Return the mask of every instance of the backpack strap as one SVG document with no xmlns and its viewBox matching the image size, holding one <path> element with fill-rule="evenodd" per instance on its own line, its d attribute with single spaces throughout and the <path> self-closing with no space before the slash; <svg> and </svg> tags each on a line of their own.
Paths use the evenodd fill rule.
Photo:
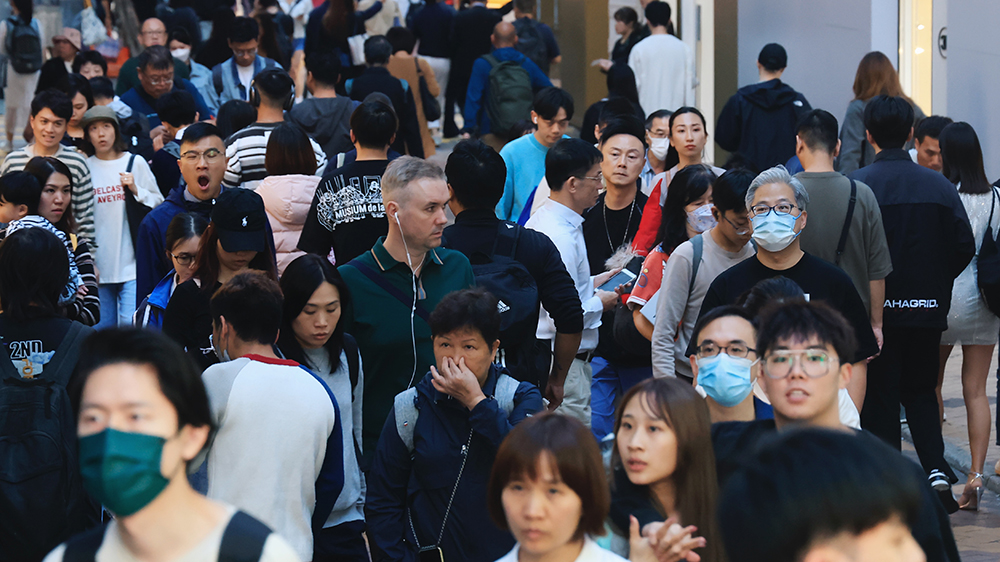
<svg viewBox="0 0 1000 562">
<path fill-rule="evenodd" d="M 72 537 L 66 542 L 66 546 L 62 558 L 63 562 L 95 562 L 97 552 L 103 542 L 106 526 L 102 525 Z"/>
<path fill-rule="evenodd" d="M 517 389 L 520 385 L 519 381 L 508 375 L 502 373 L 498 378 L 494 392 L 494 398 L 508 417 L 512 413 L 514 406 L 514 400 Z"/>
<path fill-rule="evenodd" d="M 691 277 L 689 283 L 689 294 L 693 292 L 695 281 L 702 259 L 704 244 L 702 234 L 699 234 L 691 239 L 693 248 L 692 267 Z"/>
<path fill-rule="evenodd" d="M 514 223 L 507 221 L 499 221 L 498 226 L 498 234 L 490 257 L 498 255 L 514 259 L 520 233 L 520 228 Z"/>
<path fill-rule="evenodd" d="M 397 433 L 412 456 L 415 449 L 414 444 L 414 433 L 417 420 L 419 416 L 419 410 L 416 404 L 417 396 L 415 387 L 411 387 L 406 390 L 396 395 L 394 399 L 394 409 L 395 421 Z"/>
<path fill-rule="evenodd" d="M 352 393 L 357 386 L 359 379 L 360 366 L 359 363 L 359 349 L 356 340 L 349 334 L 343 334 L 343 347 L 347 360 Z"/>
<path fill-rule="evenodd" d="M 490 65 L 492 70 L 492 68 L 494 68 L 500 64 L 500 62 L 496 59 L 494 55 L 490 54 L 489 54 L 483 56 L 483 57 Z"/>
<path fill-rule="evenodd" d="M 212 70 L 212 74 L 213 84 L 217 95 L 221 96 L 224 88 L 222 70 L 221 65 L 216 65 Z"/>
<path fill-rule="evenodd" d="M 855 179 L 849 178 L 851 185 L 851 190 L 847 212 L 836 251 L 835 264 L 839 266 L 841 256 L 845 248 L 849 230 L 853 216 L 857 198 L 857 189 Z"/>
<path fill-rule="evenodd" d="M 260 560 L 267 539 L 271 533 L 270 529 L 264 524 L 243 511 L 237 511 L 230 520 L 222 536 L 218 558 L 218 562 L 256 562 Z"/>
<path fill-rule="evenodd" d="M 129 159 L 126 170 L 126 173 L 131 173 L 133 168 L 134 160 L 135 162 L 136 154 L 132 153 Z"/>
</svg>

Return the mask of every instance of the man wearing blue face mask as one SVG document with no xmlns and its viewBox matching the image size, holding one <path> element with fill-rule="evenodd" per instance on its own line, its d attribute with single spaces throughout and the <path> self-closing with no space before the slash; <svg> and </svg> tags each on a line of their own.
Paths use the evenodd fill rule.
<svg viewBox="0 0 1000 562">
<path fill-rule="evenodd" d="M 710 286 L 701 307 L 699 318 L 718 306 L 735 303 L 739 296 L 760 281 L 781 275 L 792 280 L 801 287 L 810 301 L 822 301 L 841 313 L 853 327 L 859 346 L 851 360 L 856 373 L 864 373 L 868 359 L 880 352 L 869 319 L 868 313 L 850 277 L 835 265 L 801 251 L 799 235 L 806 226 L 808 195 L 803 185 L 780 165 L 763 172 L 756 177 L 747 191 L 746 202 L 751 222 L 752 236 L 757 246 L 757 254 L 720 274 Z M 695 355 L 694 343 L 688 345 L 687 356 Z"/>
<path fill-rule="evenodd" d="M 210 500 L 193 489 L 187 481 L 186 467 L 205 445 L 213 425 L 206 391 L 195 365 L 174 341 L 158 332 L 114 329 L 97 333 L 85 342 L 79 359 L 77 374 L 69 389 L 74 411 L 78 411 L 79 458 L 84 485 L 91 495 L 116 516 L 108 525 L 77 535 L 51 552 L 44 561 L 81 560 L 119 561 L 144 559 L 154 555 L 162 559 L 208 560 L 229 559 L 292 562 L 299 560 L 289 544 L 259 521 L 229 505 Z"/>
<path fill-rule="evenodd" d="M 759 374 L 758 354 L 755 348 L 756 334 L 752 315 L 744 308 L 733 304 L 712 309 L 702 317 L 695 328 L 692 340 L 696 342 L 695 353 L 689 357 L 694 377 L 694 385 L 704 391 L 712 422 L 735 421 L 753 421 L 756 417 L 756 408 L 764 403 L 753 396 L 754 382 Z"/>
</svg>

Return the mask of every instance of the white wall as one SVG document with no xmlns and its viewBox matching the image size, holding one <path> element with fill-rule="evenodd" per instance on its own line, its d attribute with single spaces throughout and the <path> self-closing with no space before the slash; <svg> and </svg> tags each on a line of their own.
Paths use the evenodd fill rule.
<svg viewBox="0 0 1000 562">
<path fill-rule="evenodd" d="M 974 127 L 978 134 L 983 147 L 987 175 L 993 182 L 1000 174 L 1000 43 L 996 36 L 996 22 L 1000 21 L 1000 3 L 995 0 L 949 0 L 947 11 L 948 42 L 947 59 L 947 75 L 948 79 L 947 100 L 948 116 L 957 121 L 967 121 Z"/>
<path fill-rule="evenodd" d="M 756 61 L 760 50 L 767 43 L 776 42 L 784 46 L 788 54 L 788 67 L 783 77 L 784 81 L 805 95 L 813 107 L 825 109 L 842 121 L 848 104 L 853 97 L 852 86 L 858 62 L 870 50 L 873 43 L 872 10 L 872 0 L 739 0 L 739 85 L 743 86 L 757 81 Z"/>
</svg>

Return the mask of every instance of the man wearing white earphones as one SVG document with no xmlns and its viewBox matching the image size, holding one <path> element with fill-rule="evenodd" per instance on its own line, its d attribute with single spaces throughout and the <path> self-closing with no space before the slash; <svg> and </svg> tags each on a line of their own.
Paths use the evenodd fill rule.
<svg viewBox="0 0 1000 562">
<path fill-rule="evenodd" d="M 469 260 L 459 252 L 440 248 L 443 230 L 447 223 L 446 208 L 450 196 L 444 172 L 439 166 L 419 158 L 404 156 L 389 163 L 381 182 L 382 196 L 389 225 L 387 236 L 379 238 L 370 250 L 338 268 L 350 291 L 353 310 L 345 310 L 345 330 L 356 338 L 363 360 L 366 382 L 363 400 L 362 469 L 367 470 L 378 439 L 396 395 L 419 381 L 435 361 L 428 322 L 429 313 L 447 293 L 474 286 L 474 275 Z"/>
</svg>

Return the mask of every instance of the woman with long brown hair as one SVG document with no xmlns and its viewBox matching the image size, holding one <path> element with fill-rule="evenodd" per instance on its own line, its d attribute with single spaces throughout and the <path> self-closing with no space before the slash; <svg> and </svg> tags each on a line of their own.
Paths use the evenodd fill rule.
<svg viewBox="0 0 1000 562">
<path fill-rule="evenodd" d="M 666 533 L 673 546 L 685 552 L 696 551 L 704 562 L 725 562 L 725 557 L 715 513 L 718 491 L 714 453 L 711 438 L 711 422 L 707 406 L 691 385 L 675 378 L 651 378 L 632 388 L 621 401 L 615 424 L 615 446 L 612 452 L 613 479 L 611 517 L 615 534 L 612 549 L 617 550 L 630 526 L 629 517 L 637 518 L 644 536 L 660 532 L 663 526 L 673 529 Z"/>
<path fill-rule="evenodd" d="M 202 370 L 224 358 L 215 356 L 211 340 L 212 324 L 210 305 L 211 296 L 226 282 L 242 271 L 253 269 L 266 272 L 272 279 L 277 280 L 273 243 L 267 230 L 267 219 L 262 198 L 252 190 L 232 189 L 224 192 L 217 198 L 211 214 L 211 221 L 202 236 L 196 260 L 197 270 L 193 278 L 179 285 L 175 290 L 165 309 L 162 330 L 183 346 Z"/>
<path fill-rule="evenodd" d="M 875 157 L 875 151 L 865 138 L 864 110 L 869 100 L 879 95 L 903 97 L 913 106 L 915 114 L 915 123 L 926 116 L 915 103 L 903 93 L 898 74 L 887 56 L 877 50 L 865 55 L 859 64 L 853 86 L 854 98 L 849 105 L 842 126 L 840 138 L 842 144 L 838 164 L 838 172 L 848 174 L 873 162 Z"/>
</svg>

